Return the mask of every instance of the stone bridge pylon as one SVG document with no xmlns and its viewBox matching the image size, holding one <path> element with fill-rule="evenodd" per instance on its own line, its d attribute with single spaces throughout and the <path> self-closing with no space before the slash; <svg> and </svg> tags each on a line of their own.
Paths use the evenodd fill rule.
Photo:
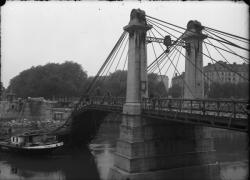
<svg viewBox="0 0 250 180">
<path fill-rule="evenodd" d="M 209 129 L 193 125 L 180 124 L 180 123 L 164 120 L 149 119 L 142 116 L 142 98 L 148 97 L 147 66 L 146 33 L 152 26 L 146 23 L 145 12 L 139 9 L 132 9 L 129 24 L 123 28 L 129 33 L 128 69 L 126 102 L 123 107 L 122 118 L 122 122 L 120 126 L 120 135 L 117 141 L 114 164 L 110 171 L 108 179 L 119 180 L 150 180 L 154 179 L 161 180 L 171 179 L 172 180 L 183 179 L 198 180 L 205 179 L 214 180 L 218 178 L 218 166 L 214 154 L 213 138 L 211 136 Z M 189 53 L 189 58 L 199 58 L 193 61 L 199 61 L 200 56 L 193 56 L 193 53 L 199 53 L 199 48 L 198 51 Z M 191 35 L 185 40 L 189 43 L 193 43 Z"/>
</svg>

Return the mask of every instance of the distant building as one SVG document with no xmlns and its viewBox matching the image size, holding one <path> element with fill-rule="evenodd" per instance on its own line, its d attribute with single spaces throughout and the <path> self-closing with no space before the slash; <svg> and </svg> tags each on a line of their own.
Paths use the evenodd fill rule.
<svg viewBox="0 0 250 180">
<path fill-rule="evenodd" d="M 247 82 L 249 70 L 248 64 L 244 63 L 242 64 L 232 63 L 234 64 L 229 64 L 225 62 L 221 61 L 219 61 L 213 64 L 209 63 L 208 64 L 208 65 L 204 67 L 203 72 L 204 70 L 205 78 L 205 83 L 209 83 L 208 84 L 210 88 L 211 83 L 215 82 L 223 84 L 224 83 L 231 83 L 236 84 L 244 82 Z"/>
<path fill-rule="evenodd" d="M 175 75 L 172 79 L 172 88 L 174 86 L 178 86 L 182 89 L 181 96 L 182 97 L 183 97 L 184 91 L 184 84 L 185 72 L 181 72 L 183 73 L 181 75 L 177 75 L 177 73 L 175 73 Z"/>
<path fill-rule="evenodd" d="M 227 83 L 231 83 L 235 84 L 244 82 L 248 82 L 247 80 L 249 77 L 249 65 L 245 63 L 241 64 L 233 63 L 234 64 L 229 64 L 225 62 L 221 61 L 219 61 L 213 64 L 209 63 L 208 64 L 208 65 L 203 68 L 203 71 L 205 75 L 204 78 L 204 82 L 208 84 L 208 88 L 214 82 L 221 83 L 219 84 Z M 184 85 L 185 85 L 184 80 L 185 72 L 184 72 L 180 75 L 175 74 L 175 75 L 172 79 L 172 86 L 177 85 L 183 89 Z"/>
<path fill-rule="evenodd" d="M 181 75 L 177 75 L 177 73 L 175 73 L 175 75 L 172 79 L 172 86 L 178 85 L 179 87 L 183 87 L 184 86 L 184 82 L 183 79 L 184 81 L 185 71 L 184 73 L 183 71 Z"/>
<path fill-rule="evenodd" d="M 164 75 L 161 75 L 157 76 L 157 81 L 160 81 L 158 82 L 163 81 L 166 91 L 168 91 L 169 87 L 169 80 L 168 76 Z"/>
</svg>

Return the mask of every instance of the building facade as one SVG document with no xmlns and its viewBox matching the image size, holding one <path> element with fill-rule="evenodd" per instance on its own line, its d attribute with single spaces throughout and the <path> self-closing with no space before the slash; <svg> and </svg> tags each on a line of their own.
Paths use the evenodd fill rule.
<svg viewBox="0 0 250 180">
<path fill-rule="evenodd" d="M 169 80 L 168 76 L 164 75 L 159 75 L 158 77 L 157 75 L 157 80 L 158 82 L 162 81 L 164 85 L 166 91 L 168 92 L 169 86 Z"/>
<path fill-rule="evenodd" d="M 223 61 L 219 61 L 213 64 L 209 63 L 208 64 L 208 65 L 203 67 L 204 79 L 205 84 L 207 84 L 209 89 L 211 85 L 211 84 L 216 82 L 221 84 L 228 83 L 236 84 L 241 83 L 247 83 L 249 78 L 249 65 L 245 63 L 239 64 L 235 63 L 231 64 L 229 64 Z M 175 75 L 172 79 L 172 86 L 177 85 L 183 89 L 184 89 L 185 81 L 184 83 L 185 76 L 185 72 L 184 72 L 180 75 L 175 74 Z"/>
<path fill-rule="evenodd" d="M 230 83 L 235 84 L 247 82 L 247 80 L 249 76 L 249 69 L 248 64 L 244 63 L 242 64 L 232 63 L 234 64 L 229 64 L 225 62 L 221 61 L 219 61 L 213 64 L 209 63 L 208 64 L 208 65 L 204 67 L 203 72 L 204 70 L 205 78 L 204 76 L 205 82 L 208 84 L 208 88 L 214 82 L 220 83 L 221 84 L 226 83 Z"/>
</svg>

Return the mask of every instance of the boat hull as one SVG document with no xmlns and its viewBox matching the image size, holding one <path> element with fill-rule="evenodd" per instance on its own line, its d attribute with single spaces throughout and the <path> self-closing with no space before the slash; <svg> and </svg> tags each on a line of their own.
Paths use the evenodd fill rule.
<svg viewBox="0 0 250 180">
<path fill-rule="evenodd" d="M 23 147 L 17 146 L 8 144 L 0 143 L 0 151 L 6 152 L 17 153 L 29 155 L 44 155 L 49 154 L 55 150 L 63 146 L 63 142 L 59 142 L 61 143 L 57 143 L 46 145 L 37 146 Z"/>
</svg>

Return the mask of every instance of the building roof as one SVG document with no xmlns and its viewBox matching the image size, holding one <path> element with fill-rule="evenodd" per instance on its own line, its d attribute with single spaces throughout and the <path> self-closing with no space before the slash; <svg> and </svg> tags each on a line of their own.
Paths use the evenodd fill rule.
<svg viewBox="0 0 250 180">
<path fill-rule="evenodd" d="M 231 72 L 248 72 L 249 70 L 248 64 L 245 63 L 241 64 L 234 63 L 232 64 L 228 64 L 227 62 L 219 61 L 213 64 L 209 63 L 208 64 L 208 65 L 204 67 L 204 72 L 216 71 Z"/>
</svg>

